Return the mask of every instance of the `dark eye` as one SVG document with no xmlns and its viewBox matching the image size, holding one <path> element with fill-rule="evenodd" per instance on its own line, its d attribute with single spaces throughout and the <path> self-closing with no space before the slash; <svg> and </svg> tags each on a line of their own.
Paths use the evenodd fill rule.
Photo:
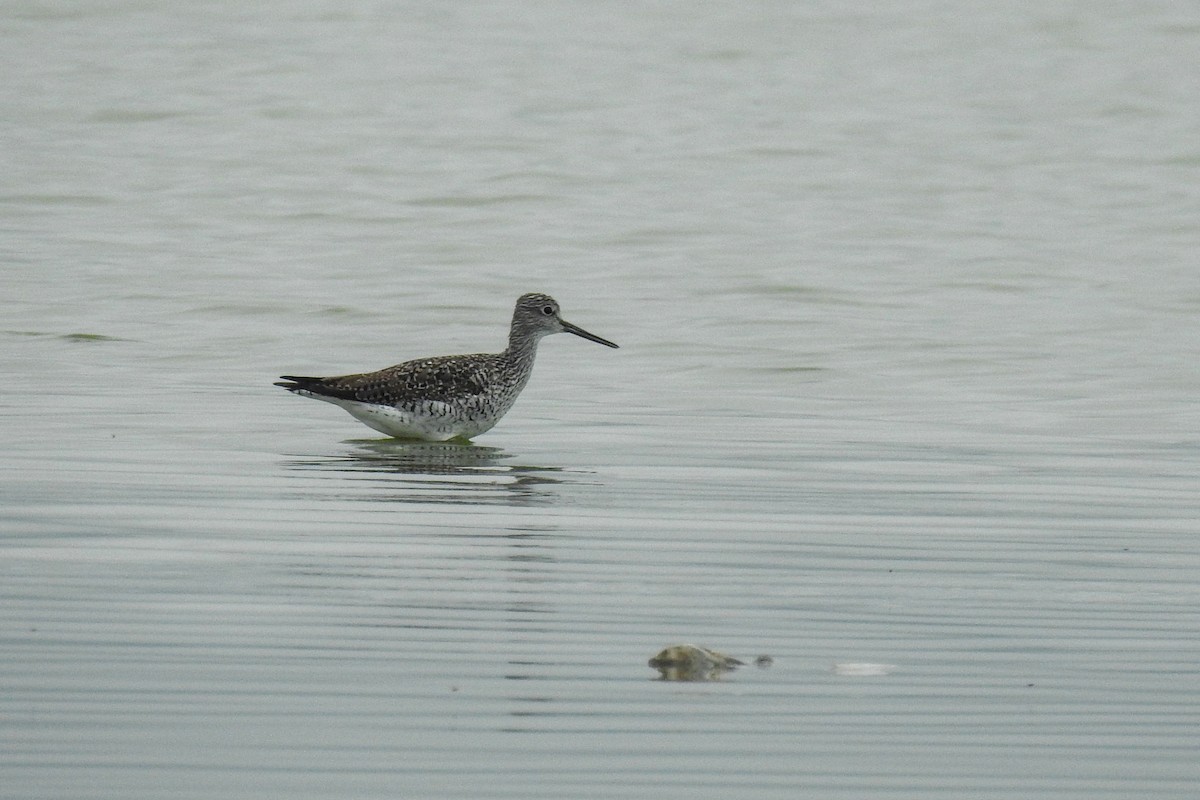
<svg viewBox="0 0 1200 800">
<path fill-rule="evenodd" d="M 541 308 L 543 315 L 550 316 L 554 314 L 554 308 L 548 305 Z"/>
</svg>

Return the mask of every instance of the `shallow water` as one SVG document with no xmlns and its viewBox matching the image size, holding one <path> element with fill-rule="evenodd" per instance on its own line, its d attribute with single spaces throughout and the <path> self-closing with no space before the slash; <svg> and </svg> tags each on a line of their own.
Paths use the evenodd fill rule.
<svg viewBox="0 0 1200 800">
<path fill-rule="evenodd" d="M 3 123 L 0 450 L 0 773 L 6 798 L 630 797 L 711 790 L 746 797 L 1191 797 L 1200 775 L 1200 569 L 1197 413 L 1200 115 L 1193 84 L 1200 17 L 1184 6 L 1002 4 L 970 17 L 952 3 L 885 3 L 857 11 L 816 4 L 621 7 L 607 4 L 345 5 L 312 1 L 167 9 L 139 2 L 11 3 L 0 12 Z M 530 289 L 554 293 L 569 320 L 622 345 L 616 352 L 566 335 L 545 339 L 533 380 L 509 417 L 470 446 L 381 440 L 341 411 L 272 388 L 276 374 L 356 372 L 423 355 L 499 348 L 515 296 Z M 665 682 L 646 660 L 675 642 L 694 642 L 749 662 L 712 682 Z"/>
</svg>

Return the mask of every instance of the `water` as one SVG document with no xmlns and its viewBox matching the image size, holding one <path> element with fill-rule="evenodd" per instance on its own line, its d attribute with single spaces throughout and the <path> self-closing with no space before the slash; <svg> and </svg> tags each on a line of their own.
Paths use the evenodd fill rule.
<svg viewBox="0 0 1200 800">
<path fill-rule="evenodd" d="M 1200 114 L 1194 91 L 1200 16 L 1187 4 L 999 4 L 980 11 L 943 3 L 695 5 L 211 3 L 176 9 L 134 2 L 8 3 L 0 13 L 2 277 L 0 436 L 0 777 L 6 798 L 629 797 L 710 791 L 748 797 L 1193 797 L 1200 774 L 1197 376 Z M 568 319 L 623 346 L 613 353 L 567 336 L 544 341 L 532 381 L 512 412 L 472 447 L 382 441 L 337 409 L 297 399 L 270 385 L 277 375 L 372 370 L 411 357 L 502 348 L 513 299 L 535 289 L 555 295 Z M 667 644 L 689 641 L 772 667 L 745 666 L 713 683 L 662 682 L 645 662 Z"/>
</svg>

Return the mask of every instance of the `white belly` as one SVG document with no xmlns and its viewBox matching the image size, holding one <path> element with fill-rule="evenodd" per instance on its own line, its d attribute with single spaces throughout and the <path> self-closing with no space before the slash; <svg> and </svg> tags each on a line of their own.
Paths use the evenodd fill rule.
<svg viewBox="0 0 1200 800">
<path fill-rule="evenodd" d="M 485 418 L 463 418 L 459 410 L 447 404 L 433 401 L 425 401 L 419 411 L 404 410 L 389 406 L 369 404 L 357 401 L 309 395 L 315 399 L 324 400 L 340 406 L 365 425 L 390 436 L 431 441 L 444 441 L 455 438 L 470 438 L 491 429 L 503 414 Z"/>
</svg>

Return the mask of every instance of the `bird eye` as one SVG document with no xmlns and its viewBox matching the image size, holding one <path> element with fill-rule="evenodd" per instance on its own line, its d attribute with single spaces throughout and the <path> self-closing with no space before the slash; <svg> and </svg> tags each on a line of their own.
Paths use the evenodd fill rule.
<svg viewBox="0 0 1200 800">
<path fill-rule="evenodd" d="M 551 316 L 554 312 L 554 307 L 547 305 L 542 307 L 542 313 L 547 316 Z"/>
</svg>

